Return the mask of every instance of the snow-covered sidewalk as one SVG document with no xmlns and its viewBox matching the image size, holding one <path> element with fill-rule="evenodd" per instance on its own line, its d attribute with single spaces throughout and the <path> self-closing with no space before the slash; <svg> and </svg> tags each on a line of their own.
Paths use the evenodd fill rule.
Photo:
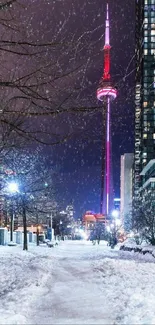
<svg viewBox="0 0 155 325">
<path fill-rule="evenodd" d="M 94 246 L 89 242 L 76 241 L 78 242 L 63 242 L 58 246 L 53 248 L 30 246 L 28 252 L 23 251 L 21 247 L 0 247 L 0 324 L 112 324 L 155 324 L 155 312 L 154 308 L 155 296 L 155 261 L 148 256 L 140 256 L 133 253 L 120 251 L 116 249 L 112 250 L 103 244 Z"/>
<path fill-rule="evenodd" d="M 50 249 L 43 247 L 30 246 L 28 252 L 22 250 L 21 246 L 12 247 L 4 246 L 0 246 L 0 324 L 27 324 L 29 317 L 29 313 L 31 309 L 31 303 L 35 300 L 37 296 L 41 297 L 42 289 L 46 282 L 54 263 L 53 259 L 50 255 Z"/>
</svg>

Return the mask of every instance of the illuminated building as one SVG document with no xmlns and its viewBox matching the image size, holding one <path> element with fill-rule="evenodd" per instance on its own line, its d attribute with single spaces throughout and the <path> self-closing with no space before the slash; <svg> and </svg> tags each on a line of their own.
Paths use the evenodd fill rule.
<svg viewBox="0 0 155 325">
<path fill-rule="evenodd" d="M 120 189 L 121 195 L 120 212 L 121 222 L 123 227 L 127 230 L 131 229 L 131 219 L 132 199 L 132 186 L 133 186 L 132 182 L 133 162 L 133 157 L 134 157 L 133 153 L 125 153 L 125 154 L 121 156 L 121 168 L 120 185 L 121 183 Z"/>
<path fill-rule="evenodd" d="M 82 221 L 85 231 L 89 236 L 90 234 L 90 232 L 94 229 L 96 222 L 95 213 L 91 212 L 92 211 L 87 211 L 84 215 L 82 219 Z"/>
<path fill-rule="evenodd" d="M 98 224 L 102 225 L 104 227 L 106 220 L 105 215 L 99 213 L 95 213 L 91 211 L 87 211 L 83 216 L 82 221 L 83 226 L 85 231 L 88 236 L 90 235 L 91 231 L 93 231 Z"/>
<path fill-rule="evenodd" d="M 137 0 L 136 3 L 136 79 L 135 102 L 135 141 L 134 164 L 134 186 L 133 191 L 134 207 L 135 211 L 139 206 L 139 202 L 141 201 L 140 193 L 140 189 L 142 185 L 142 176 L 141 172 L 149 162 L 149 161 L 155 157 L 155 0 Z"/>
<path fill-rule="evenodd" d="M 140 0 L 136 2 L 136 76 L 135 103 L 135 150 L 134 154 L 133 193 L 133 226 L 139 226 L 138 224 L 140 219 L 145 221 L 145 213 L 151 216 L 154 210 L 155 197 L 154 196 L 154 172 L 155 142 L 155 0 Z"/>
<path fill-rule="evenodd" d="M 104 156 L 102 156 L 102 162 L 101 185 L 101 197 L 100 212 L 101 214 L 105 214 L 108 219 L 110 215 L 110 209 L 111 201 L 113 201 L 112 194 L 112 187 L 111 180 L 112 182 L 111 171 L 111 153 L 110 132 L 110 128 L 111 124 L 110 119 L 110 106 L 111 100 L 115 99 L 117 95 L 117 91 L 113 84 L 111 80 L 110 71 L 110 53 L 111 45 L 110 47 L 109 18 L 109 10 L 108 5 L 107 3 L 106 18 L 105 36 L 104 55 L 104 68 L 103 75 L 99 83 L 99 85 L 97 91 L 97 99 L 103 102 L 103 115 L 106 108 L 106 162 L 104 167 Z M 104 191 L 104 183 L 105 185 L 105 194 Z M 104 177 L 104 173 L 105 175 L 105 180 Z M 104 148 L 104 143 L 103 146 Z"/>
<path fill-rule="evenodd" d="M 121 199 L 119 198 L 114 198 L 114 209 L 120 211 L 120 203 Z"/>
</svg>

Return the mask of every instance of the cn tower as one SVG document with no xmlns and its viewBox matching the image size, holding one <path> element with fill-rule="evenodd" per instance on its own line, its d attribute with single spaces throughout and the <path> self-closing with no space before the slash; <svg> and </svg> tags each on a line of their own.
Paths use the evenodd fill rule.
<svg viewBox="0 0 155 325">
<path fill-rule="evenodd" d="M 105 34 L 104 57 L 104 66 L 103 75 L 99 83 L 99 85 L 97 91 L 97 99 L 103 102 L 104 103 L 103 112 L 104 113 L 105 108 L 106 110 L 106 152 L 102 156 L 102 162 L 101 185 L 101 193 L 100 212 L 101 214 L 105 214 L 107 219 L 109 217 L 110 209 L 110 203 L 111 197 L 110 199 L 112 185 L 111 187 L 111 183 L 112 181 L 111 172 L 111 153 L 110 130 L 111 126 L 110 115 L 110 105 L 112 100 L 116 98 L 117 94 L 117 91 L 111 80 L 110 71 L 110 48 L 111 50 L 110 41 L 110 35 L 109 26 L 110 28 L 109 19 L 109 7 L 107 2 L 106 17 Z M 104 209 L 103 202 L 105 202 L 105 212 Z M 104 181 L 105 183 L 105 194 L 104 191 Z M 104 163 L 104 156 L 105 154 L 105 166 Z M 104 147 L 104 142 L 103 144 L 103 149 Z M 105 173 L 105 178 L 104 176 Z"/>
</svg>

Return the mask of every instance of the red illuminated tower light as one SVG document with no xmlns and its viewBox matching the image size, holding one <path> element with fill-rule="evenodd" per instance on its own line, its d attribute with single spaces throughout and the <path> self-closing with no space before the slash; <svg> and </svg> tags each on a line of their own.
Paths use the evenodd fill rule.
<svg viewBox="0 0 155 325">
<path fill-rule="evenodd" d="M 106 211 L 103 211 L 103 207 L 104 185 L 104 167 L 102 162 L 102 175 L 101 196 L 101 201 L 100 212 L 102 213 L 106 213 L 107 218 L 109 215 L 110 209 L 110 191 L 111 185 L 110 187 L 111 179 L 111 169 L 110 171 L 111 163 L 111 159 L 110 150 L 111 146 L 110 141 L 110 104 L 111 100 L 115 99 L 117 95 L 117 91 L 111 81 L 110 70 L 110 50 L 111 48 L 110 43 L 109 22 L 109 9 L 108 4 L 107 2 L 106 20 L 105 35 L 104 56 L 104 68 L 103 75 L 99 83 L 99 86 L 97 90 L 97 99 L 105 103 L 106 105 L 106 158 L 105 171 L 106 179 L 105 177 L 106 185 L 106 195 L 105 199 L 106 205 Z"/>
</svg>

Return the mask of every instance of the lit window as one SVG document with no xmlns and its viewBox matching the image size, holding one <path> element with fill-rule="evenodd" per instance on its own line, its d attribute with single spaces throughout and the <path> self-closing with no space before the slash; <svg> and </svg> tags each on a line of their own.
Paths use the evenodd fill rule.
<svg viewBox="0 0 155 325">
<path fill-rule="evenodd" d="M 155 29 L 151 30 L 151 35 L 155 35 L 155 30 L 153 30 Z"/>
<path fill-rule="evenodd" d="M 155 139 L 155 133 L 153 133 L 153 139 Z"/>
<path fill-rule="evenodd" d="M 148 11 L 144 11 L 144 17 L 147 17 L 148 15 Z"/>
<path fill-rule="evenodd" d="M 145 107 L 147 107 L 148 102 L 144 102 L 143 105 Z"/>
<path fill-rule="evenodd" d="M 145 0 L 145 4 L 148 4 L 148 0 Z"/>
<path fill-rule="evenodd" d="M 148 54 L 148 50 L 146 49 L 144 49 L 144 55 L 147 55 Z M 154 53 L 153 52 L 153 54 L 154 54 Z"/>
<path fill-rule="evenodd" d="M 143 154 L 144 159 L 145 158 L 147 157 L 147 153 L 145 151 Z"/>
<path fill-rule="evenodd" d="M 146 163 L 146 159 L 143 159 L 143 164 Z"/>
<path fill-rule="evenodd" d="M 155 42 L 155 37 L 153 35 L 151 38 L 151 42 Z M 147 38 L 146 36 L 145 38 Z"/>
<path fill-rule="evenodd" d="M 148 22 L 148 18 L 144 18 L 144 23 L 147 24 Z"/>
<path fill-rule="evenodd" d="M 143 134 L 143 139 L 147 139 L 147 134 L 145 134 L 147 133 Z"/>
<path fill-rule="evenodd" d="M 147 43 L 148 41 L 148 37 L 144 37 L 144 42 Z"/>
</svg>

